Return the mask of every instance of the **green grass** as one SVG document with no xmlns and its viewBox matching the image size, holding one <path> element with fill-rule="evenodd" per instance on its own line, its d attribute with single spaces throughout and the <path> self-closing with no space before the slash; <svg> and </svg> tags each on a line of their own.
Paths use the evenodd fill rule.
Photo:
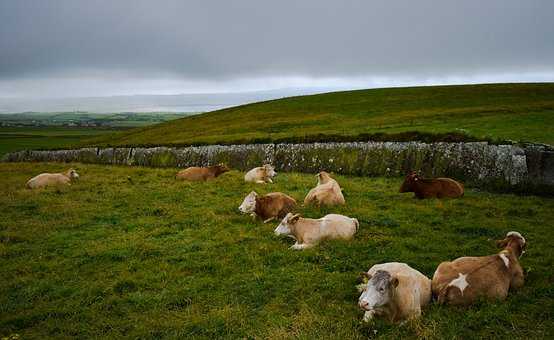
<svg viewBox="0 0 554 340">
<path fill-rule="evenodd" d="M 97 128 L 75 128 L 53 127 L 0 127 L 0 157 L 5 153 L 27 149 L 40 149 L 63 148 L 68 148 L 73 147 L 78 144 L 83 140 L 91 137 L 113 132 L 113 129 Z"/>
<path fill-rule="evenodd" d="M 301 140 L 307 136 L 321 135 L 337 135 L 355 138 L 361 134 L 396 134 L 412 131 L 432 133 L 462 132 L 481 139 L 512 140 L 554 144 L 554 83 L 540 84 L 500 84 L 379 89 L 352 91 L 286 98 L 230 108 L 181 119 L 149 127 L 130 130 L 90 140 L 90 143 L 102 145 L 178 145 L 214 143 L 244 143 L 285 139 Z"/>
<path fill-rule="evenodd" d="M 254 188 L 260 192 L 282 191 L 300 200 L 314 184 L 315 178 L 309 174 L 281 173 L 273 185 L 262 186 L 244 183 L 240 172 L 232 171 L 209 183 L 188 183 L 174 181 L 175 169 L 156 169 L 73 164 L 81 174 L 81 180 L 70 187 L 32 191 L 24 188 L 25 180 L 40 172 L 62 170 L 71 165 L 36 163 L 0 164 L 0 337 L 17 334 L 24 338 L 94 337 L 99 338 L 261 338 L 346 339 L 373 336 L 394 339 L 410 337 L 443 338 L 552 338 L 554 334 L 554 257 L 552 243 L 554 236 L 554 198 L 494 194 L 468 189 L 464 198 L 456 200 L 414 200 L 410 194 L 398 194 L 399 178 L 336 177 L 344 188 L 347 206 L 331 209 L 299 209 L 305 216 L 318 217 L 331 212 L 347 214 L 360 220 L 361 228 L 353 241 L 332 241 L 302 252 L 289 250 L 292 240 L 273 236 L 276 223 L 262 224 L 240 214 L 237 209 L 245 194 Z M 511 230 L 519 230 L 528 240 L 528 251 L 521 260 L 527 274 L 525 288 L 510 294 L 506 302 L 490 303 L 484 302 L 466 309 L 432 305 L 419 321 L 399 326 L 380 321 L 371 326 L 362 324 L 355 286 L 358 272 L 380 262 L 404 261 L 431 277 L 439 262 L 465 255 L 485 255 L 497 252 L 493 241 Z"/>
</svg>

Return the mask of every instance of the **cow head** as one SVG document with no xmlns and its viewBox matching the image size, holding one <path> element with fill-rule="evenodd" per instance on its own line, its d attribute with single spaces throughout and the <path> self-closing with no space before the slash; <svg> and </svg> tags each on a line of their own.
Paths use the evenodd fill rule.
<svg viewBox="0 0 554 340">
<path fill-rule="evenodd" d="M 496 241 L 497 246 L 504 249 L 507 248 L 511 248 L 515 256 L 520 257 L 524 254 L 527 244 L 525 239 L 519 232 L 515 231 L 509 231 L 504 239 Z"/>
<path fill-rule="evenodd" d="M 318 185 L 324 184 L 328 182 L 332 179 L 328 172 L 322 171 L 315 176 L 318 178 Z"/>
<path fill-rule="evenodd" d="M 274 177 L 278 174 L 275 171 L 273 166 L 269 164 L 265 164 L 263 167 L 266 173 L 266 176 L 270 178 Z"/>
<path fill-rule="evenodd" d="M 421 178 L 416 171 L 411 171 L 406 177 L 403 183 L 400 188 L 400 193 L 411 192 L 415 191 L 414 190 L 414 184 L 420 180 Z"/>
<path fill-rule="evenodd" d="M 297 214 L 293 215 L 292 213 L 288 213 L 274 231 L 277 236 L 281 236 L 282 235 L 287 236 L 291 236 L 295 227 L 295 225 L 298 221 L 300 217 L 300 214 Z"/>
<path fill-rule="evenodd" d="M 256 199 L 258 196 L 256 192 L 252 191 L 247 195 L 238 209 L 243 213 L 251 213 L 255 211 L 256 205 Z"/>
<path fill-rule="evenodd" d="M 399 282 L 397 278 L 392 276 L 389 272 L 383 270 L 379 270 L 372 276 L 367 273 L 363 273 L 368 279 L 367 285 L 364 287 L 358 303 L 359 307 L 364 310 L 367 311 L 373 310 L 386 305 L 390 303 Z"/>
<path fill-rule="evenodd" d="M 79 174 L 77 173 L 75 169 L 72 168 L 70 169 L 66 172 L 67 176 L 68 177 L 73 180 L 73 179 L 77 179 L 79 178 Z"/>
<path fill-rule="evenodd" d="M 216 166 L 215 165 L 216 171 L 216 175 L 219 175 L 224 173 L 230 171 L 230 170 L 226 164 L 221 163 Z"/>
</svg>

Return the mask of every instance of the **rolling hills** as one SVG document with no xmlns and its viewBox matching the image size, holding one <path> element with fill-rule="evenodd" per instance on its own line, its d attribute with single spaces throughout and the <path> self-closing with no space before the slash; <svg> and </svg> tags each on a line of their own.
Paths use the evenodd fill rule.
<svg viewBox="0 0 554 340">
<path fill-rule="evenodd" d="M 284 98 L 223 109 L 147 127 L 128 130 L 93 138 L 84 142 L 89 145 L 109 146 L 164 145 L 224 144 L 278 141 L 328 140 L 369 138 L 379 133 L 381 139 L 395 140 L 401 134 L 412 131 L 431 134 L 458 133 L 480 139 L 527 141 L 554 144 L 554 83 L 534 83 L 530 84 L 495 84 L 376 89 L 339 92 Z"/>
</svg>

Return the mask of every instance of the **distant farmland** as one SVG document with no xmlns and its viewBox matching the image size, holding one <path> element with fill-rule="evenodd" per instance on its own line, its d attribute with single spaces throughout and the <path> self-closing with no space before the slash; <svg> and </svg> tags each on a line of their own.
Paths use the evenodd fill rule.
<svg viewBox="0 0 554 340">
<path fill-rule="evenodd" d="M 8 152 L 25 149 L 69 148 L 77 146 L 84 140 L 89 139 L 94 136 L 98 136 L 133 127 L 145 126 L 180 118 L 189 114 L 167 113 L 132 113 L 98 114 L 82 112 L 42 113 L 31 112 L 18 114 L 0 114 L 0 156 Z"/>
</svg>

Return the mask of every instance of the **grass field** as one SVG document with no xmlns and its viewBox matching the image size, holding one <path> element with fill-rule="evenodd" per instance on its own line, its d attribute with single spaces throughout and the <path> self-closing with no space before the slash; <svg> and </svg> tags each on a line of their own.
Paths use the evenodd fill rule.
<svg viewBox="0 0 554 340">
<path fill-rule="evenodd" d="M 459 200 L 415 200 L 408 194 L 398 194 L 399 178 L 361 178 L 336 176 L 344 188 L 347 206 L 333 209 L 299 209 L 305 216 L 318 217 L 331 212 L 346 214 L 361 220 L 360 230 L 352 242 L 335 241 L 301 252 L 289 250 L 292 240 L 274 237 L 275 223 L 263 224 L 238 213 L 237 208 L 246 194 L 254 188 L 261 192 L 282 191 L 300 200 L 314 184 L 315 176 L 307 174 L 280 174 L 273 185 L 262 186 L 243 183 L 241 172 L 233 171 L 209 183 L 187 183 L 174 181 L 175 169 L 155 169 L 74 164 L 82 178 L 70 187 L 32 191 L 23 188 L 25 181 L 38 172 L 64 170 L 65 164 L 0 164 L 0 325 L 0 337 L 18 334 L 22 339 L 55 337 L 102 338 L 256 338 L 353 339 L 374 336 L 393 339 L 412 337 L 465 339 L 472 338 L 554 338 L 554 247 L 554 199 L 487 193 L 471 189 Z M 500 303 L 483 302 L 468 309 L 431 305 L 419 321 L 398 326 L 379 321 L 372 325 L 363 325 L 357 303 L 356 280 L 358 273 L 376 263 L 392 261 L 406 262 L 431 277 L 439 262 L 465 255 L 485 255 L 497 252 L 493 241 L 511 230 L 519 230 L 528 240 L 528 252 L 520 259 L 527 274 L 525 287 Z"/>
<path fill-rule="evenodd" d="M 101 145 L 176 145 L 209 143 L 244 143 L 285 139 L 299 139 L 316 135 L 337 135 L 354 137 L 361 134 L 395 134 L 413 131 L 433 133 L 462 132 L 481 139 L 512 140 L 554 144 L 554 83 L 541 84 L 501 84 L 377 89 L 341 92 L 287 98 L 240 106 L 189 117 L 149 127 L 130 130 L 93 139 L 90 143 Z"/>
<path fill-rule="evenodd" d="M 60 148 L 72 147 L 78 144 L 83 140 L 91 137 L 114 132 L 114 129 L 94 128 L 78 128 L 56 127 L 0 127 L 0 157 L 4 154 L 9 152 L 27 149 L 37 149 Z"/>
</svg>

